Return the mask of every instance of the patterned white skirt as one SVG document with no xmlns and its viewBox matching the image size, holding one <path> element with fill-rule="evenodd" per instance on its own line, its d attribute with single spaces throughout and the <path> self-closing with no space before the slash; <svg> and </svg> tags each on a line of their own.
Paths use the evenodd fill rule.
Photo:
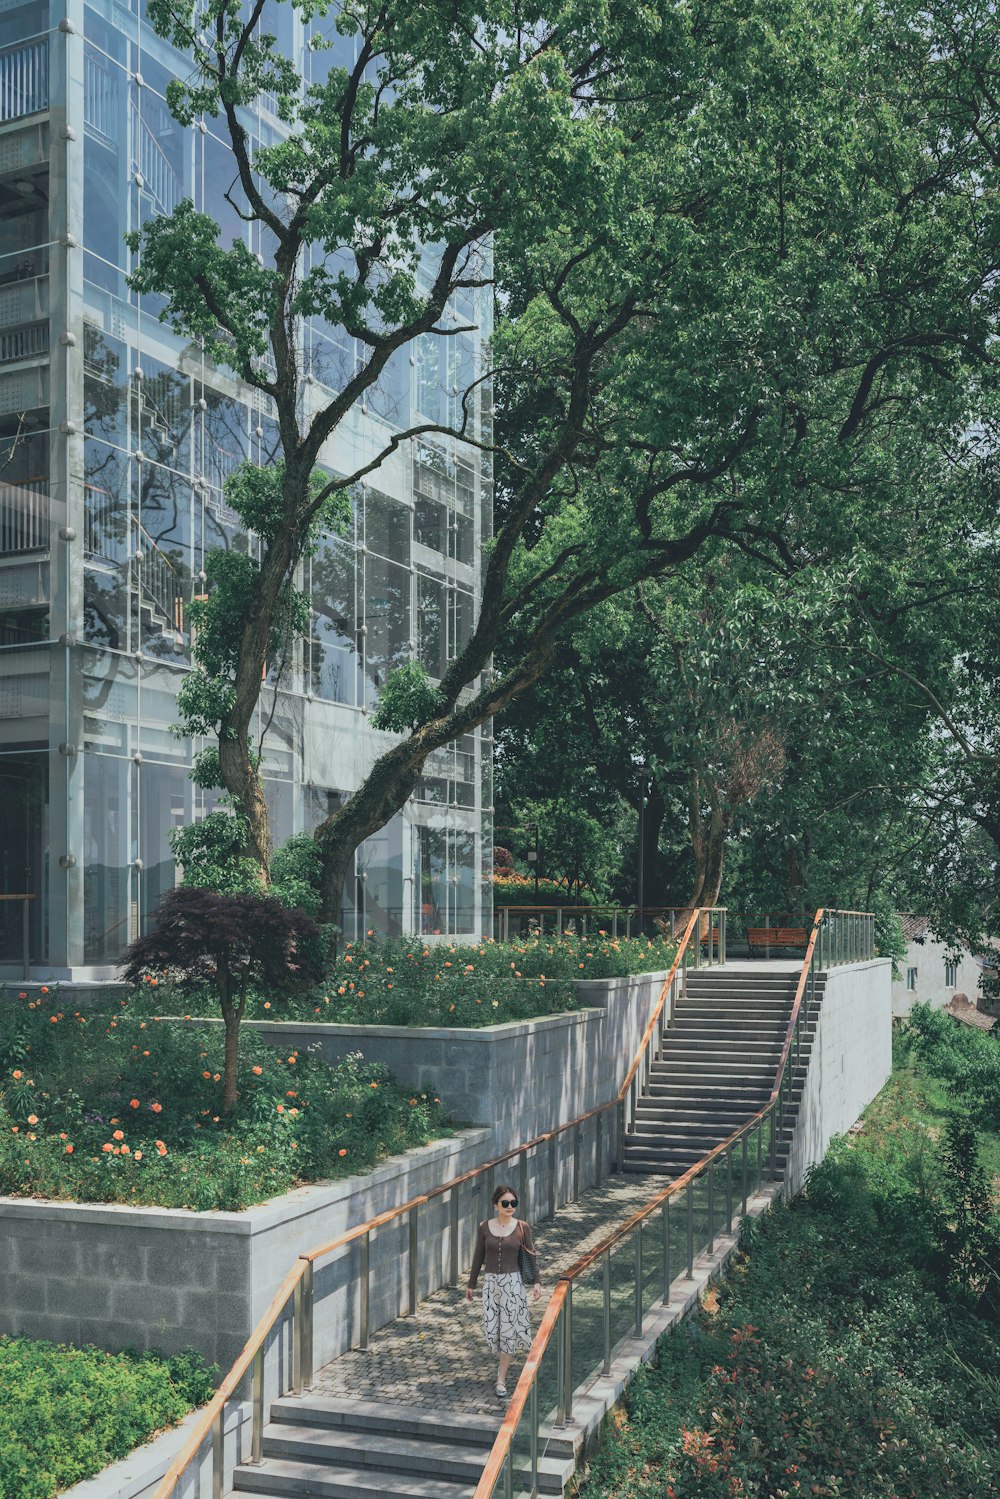
<svg viewBox="0 0 1000 1499">
<path fill-rule="evenodd" d="M 484 1336 L 490 1349 L 495 1353 L 511 1354 L 530 1348 L 532 1340 L 526 1291 L 519 1273 L 496 1274 L 487 1272 L 483 1278 L 482 1301 L 482 1320 Z"/>
</svg>

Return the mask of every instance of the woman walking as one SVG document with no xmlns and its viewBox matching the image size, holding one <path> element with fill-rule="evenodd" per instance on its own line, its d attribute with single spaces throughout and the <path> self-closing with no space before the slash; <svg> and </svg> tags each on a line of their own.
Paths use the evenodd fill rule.
<svg viewBox="0 0 1000 1499">
<path fill-rule="evenodd" d="M 482 1312 L 483 1330 L 488 1346 L 500 1359 L 495 1393 L 501 1398 L 507 1398 L 506 1378 L 513 1354 L 530 1349 L 531 1335 L 526 1291 L 519 1265 L 519 1251 L 523 1250 L 529 1264 L 535 1271 L 533 1295 L 537 1301 L 541 1293 L 537 1270 L 537 1261 L 529 1225 L 514 1216 L 519 1201 L 512 1187 L 502 1185 L 493 1190 L 492 1201 L 496 1216 L 478 1224 L 475 1250 L 466 1293 L 467 1300 L 471 1302 L 479 1274 L 483 1270 Z"/>
</svg>

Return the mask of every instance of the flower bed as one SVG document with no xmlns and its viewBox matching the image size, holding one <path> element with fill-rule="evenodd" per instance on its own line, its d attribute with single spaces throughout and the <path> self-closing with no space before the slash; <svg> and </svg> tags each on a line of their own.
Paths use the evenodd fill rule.
<svg viewBox="0 0 1000 1499">
<path fill-rule="evenodd" d="M 47 1499 L 133 1451 L 156 1432 L 173 1424 L 212 1395 L 212 1373 L 196 1354 L 186 1353 L 165 1360 L 153 1354 L 109 1354 L 93 1348 L 71 1348 L 25 1339 L 0 1337 L 0 1381 L 9 1394 L 0 1405 L 0 1494 L 11 1499 Z"/>
<path fill-rule="evenodd" d="M 55 993 L 10 1001 L 0 1012 L 0 1194 L 208 1209 L 244 1209 L 301 1183 L 351 1175 L 386 1157 L 446 1132 L 440 1102 L 426 1094 L 406 1095 L 384 1067 L 365 1065 L 354 1055 L 332 1067 L 317 1055 L 292 1049 L 280 1054 L 247 1028 L 241 1036 L 238 1110 L 228 1118 L 221 1112 L 222 1028 L 171 1023 L 121 1010 L 116 1016 L 63 1012 Z"/>
<path fill-rule="evenodd" d="M 574 985 L 580 980 L 610 978 L 669 969 L 676 945 L 665 939 L 615 939 L 597 932 L 588 939 L 574 936 L 533 938 L 518 942 L 426 946 L 416 939 L 373 939 L 360 944 L 348 943 L 321 988 L 290 1000 L 276 1001 L 263 994 L 249 997 L 246 1016 L 259 1019 L 315 1021 L 317 1016 L 328 1023 L 430 1027 L 470 1027 L 518 1021 L 571 1011 L 590 1002 L 579 995 Z M 211 993 L 181 995 L 164 981 L 136 995 L 132 1009 L 216 1016 L 216 1000 Z"/>
</svg>

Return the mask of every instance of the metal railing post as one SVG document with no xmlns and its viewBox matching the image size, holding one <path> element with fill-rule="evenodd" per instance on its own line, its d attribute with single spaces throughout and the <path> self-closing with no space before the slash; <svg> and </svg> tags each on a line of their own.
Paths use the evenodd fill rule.
<svg viewBox="0 0 1000 1499">
<path fill-rule="evenodd" d="M 713 1161 L 707 1169 L 707 1200 L 708 1222 L 708 1242 L 707 1246 L 709 1255 L 714 1254 L 715 1240 L 714 1207 L 715 1164 Z"/>
<path fill-rule="evenodd" d="M 450 1220 L 449 1226 L 450 1238 L 450 1283 L 452 1287 L 457 1287 L 459 1283 L 459 1248 L 460 1188 L 456 1186 L 451 1189 L 449 1196 Z"/>
<path fill-rule="evenodd" d="M 623 1168 L 625 1130 L 625 1099 L 619 1099 L 617 1106 L 617 1137 L 616 1156 L 614 1168 L 615 1172 L 620 1174 Z"/>
<path fill-rule="evenodd" d="M 609 1248 L 603 1255 L 602 1272 L 603 1306 L 603 1373 L 606 1377 L 610 1373 L 611 1357 L 611 1267 L 610 1260 L 611 1252 Z"/>
<path fill-rule="evenodd" d="M 636 1226 L 635 1232 L 636 1236 L 634 1254 L 634 1311 L 635 1337 L 641 1337 L 643 1325 L 642 1287 L 643 1264 L 642 1245 L 642 1222 Z"/>
<path fill-rule="evenodd" d="M 726 1153 L 726 1233 L 730 1235 L 732 1231 L 733 1209 L 733 1164 L 732 1160 L 733 1148 L 731 1145 Z"/>
<path fill-rule="evenodd" d="M 776 1171 L 776 1109 L 773 1105 L 770 1111 L 770 1150 L 768 1180 L 772 1181 L 775 1179 Z"/>
<path fill-rule="evenodd" d="M 212 1447 L 212 1499 L 223 1499 L 224 1485 L 224 1424 L 225 1406 L 218 1413 L 213 1424 Z"/>
<path fill-rule="evenodd" d="M 565 1334 L 563 1344 L 565 1403 L 565 1418 L 563 1424 L 567 1424 L 572 1420 L 573 1402 L 572 1373 L 572 1343 L 573 1283 L 569 1280 L 564 1305 Z"/>
<path fill-rule="evenodd" d="M 25 897 L 21 900 L 22 914 L 22 957 L 23 977 L 26 982 L 30 979 L 30 915 L 31 903 L 29 898 Z"/>
<path fill-rule="evenodd" d="M 572 1158 L 572 1174 L 571 1187 L 572 1195 L 571 1200 L 575 1202 L 579 1198 L 580 1186 L 581 1128 L 574 1124 L 572 1132 L 573 1153 Z"/>
<path fill-rule="evenodd" d="M 302 1344 L 302 1363 L 301 1376 L 303 1389 L 307 1390 L 312 1387 L 314 1372 L 314 1266 L 312 1260 L 306 1260 L 306 1268 L 302 1280 L 302 1307 L 303 1321 Z"/>
<path fill-rule="evenodd" d="M 264 1420 L 264 1347 L 263 1342 L 254 1353 L 252 1368 L 252 1427 L 250 1464 L 255 1465 L 262 1465 L 262 1435 Z"/>
<path fill-rule="evenodd" d="M 554 1218 L 556 1213 L 556 1171 L 557 1167 L 556 1158 L 556 1141 L 555 1136 L 551 1136 L 547 1143 L 548 1204 L 548 1219 Z"/>
<path fill-rule="evenodd" d="M 758 1120 L 757 1127 L 757 1194 L 761 1190 L 763 1175 L 763 1147 L 762 1143 L 763 1133 L 763 1120 Z"/>
<path fill-rule="evenodd" d="M 538 1406 L 538 1391 L 537 1378 L 532 1381 L 529 1393 L 530 1451 L 530 1493 L 531 1499 L 537 1499 L 538 1489 L 539 1429 Z"/>
<path fill-rule="evenodd" d="M 748 1193 L 748 1177 L 749 1131 L 745 1131 L 742 1138 L 742 1216 L 747 1215 Z"/>
<path fill-rule="evenodd" d="M 604 1112 L 600 1111 L 596 1118 L 595 1163 L 595 1186 L 599 1186 L 603 1177 L 604 1143 Z"/>
<path fill-rule="evenodd" d="M 505 1457 L 503 1474 L 504 1488 L 504 1499 L 513 1499 L 513 1464 L 512 1453 L 509 1448 Z"/>
<path fill-rule="evenodd" d="M 670 1198 L 664 1202 L 662 1213 L 662 1251 L 663 1301 L 666 1306 L 670 1300 L 671 1274 L 670 1233 Z"/>
<path fill-rule="evenodd" d="M 409 1211 L 408 1258 L 408 1315 L 412 1316 L 416 1314 L 417 1302 L 418 1240 L 418 1209 L 416 1205 Z"/>
<path fill-rule="evenodd" d="M 725 966 L 727 961 L 727 911 L 723 910 L 721 913 L 720 924 L 720 933 L 721 947 L 720 966 Z"/>
<path fill-rule="evenodd" d="M 359 1348 L 363 1351 L 367 1350 L 369 1333 L 370 1277 L 370 1232 L 366 1232 L 360 1239 L 359 1296 Z"/>
<path fill-rule="evenodd" d="M 687 1279 L 693 1279 L 694 1257 L 694 1221 L 693 1180 L 688 1182 L 686 1191 L 687 1199 L 686 1207 L 687 1221 Z"/>
<path fill-rule="evenodd" d="M 293 1295 L 292 1358 L 292 1384 L 291 1393 L 297 1397 L 302 1391 L 302 1374 L 303 1370 L 302 1349 L 303 1317 L 303 1285 L 301 1277 L 295 1284 Z"/>
</svg>

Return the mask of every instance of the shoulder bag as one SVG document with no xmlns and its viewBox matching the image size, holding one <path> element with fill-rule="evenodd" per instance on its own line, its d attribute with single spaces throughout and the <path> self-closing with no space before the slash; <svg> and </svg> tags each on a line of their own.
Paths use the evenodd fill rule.
<svg viewBox="0 0 1000 1499">
<path fill-rule="evenodd" d="M 518 1226 L 520 1238 L 520 1243 L 517 1257 L 518 1269 L 522 1282 L 526 1286 L 534 1286 L 538 1280 L 538 1274 L 536 1262 L 537 1256 L 535 1251 L 527 1249 L 524 1239 L 524 1230 L 523 1223 L 519 1220 Z"/>
</svg>

